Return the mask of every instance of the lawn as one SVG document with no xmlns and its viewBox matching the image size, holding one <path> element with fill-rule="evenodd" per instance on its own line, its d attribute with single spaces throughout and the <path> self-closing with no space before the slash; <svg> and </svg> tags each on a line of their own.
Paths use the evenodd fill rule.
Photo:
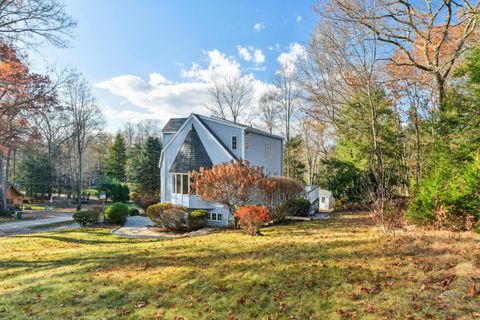
<svg viewBox="0 0 480 320">
<path fill-rule="evenodd" d="M 200 237 L 169 240 L 146 240 L 117 238 L 107 229 L 70 229 L 65 231 L 0 238 L 0 318 L 5 319 L 367 319 L 474 319 L 480 317 L 480 237 L 476 234 L 424 231 L 399 232 L 396 236 L 384 236 L 365 216 L 345 214 L 327 221 L 299 222 L 262 229 L 263 236 L 251 237 L 236 231 L 226 231 Z"/>
</svg>

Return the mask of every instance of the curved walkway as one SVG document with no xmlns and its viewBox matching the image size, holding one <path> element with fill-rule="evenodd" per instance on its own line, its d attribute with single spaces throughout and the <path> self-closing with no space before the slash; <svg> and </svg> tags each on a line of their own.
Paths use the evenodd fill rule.
<svg viewBox="0 0 480 320">
<path fill-rule="evenodd" d="M 192 232 L 182 234 L 178 234 L 167 232 L 156 232 L 148 228 L 154 225 L 152 221 L 148 217 L 138 216 L 132 216 L 127 218 L 127 220 L 124 225 L 124 226 L 112 231 L 112 234 L 122 237 L 133 238 L 149 238 L 168 239 L 184 237 L 193 236 L 205 235 L 213 232 L 217 229 L 213 228 L 205 228 Z"/>
</svg>

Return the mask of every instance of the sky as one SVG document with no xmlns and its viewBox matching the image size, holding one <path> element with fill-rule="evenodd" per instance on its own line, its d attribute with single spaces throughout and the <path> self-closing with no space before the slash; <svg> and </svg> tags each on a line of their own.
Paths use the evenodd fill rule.
<svg viewBox="0 0 480 320">
<path fill-rule="evenodd" d="M 168 0 L 66 0 L 67 12 L 79 22 L 67 49 L 45 47 L 31 57 L 32 63 L 39 65 L 46 62 L 60 66 L 71 66 L 80 70 L 90 84 L 107 121 L 107 131 L 116 132 L 126 121 L 136 122 L 148 119 L 158 120 L 162 126 L 171 117 L 187 116 L 193 112 L 209 115 L 206 105 L 210 99 L 207 89 L 211 80 L 220 74 L 235 74 L 241 71 L 251 77 L 255 87 L 255 96 L 261 95 L 267 88 L 280 64 L 292 65 L 304 52 L 304 47 L 317 21 L 316 15 L 313 10 L 314 1 L 290 1 L 284 0 L 244 1 L 208 0 L 204 1 Z"/>
</svg>

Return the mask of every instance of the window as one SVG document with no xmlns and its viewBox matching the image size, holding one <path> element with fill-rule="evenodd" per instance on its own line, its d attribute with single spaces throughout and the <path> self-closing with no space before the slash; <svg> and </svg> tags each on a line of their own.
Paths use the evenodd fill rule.
<svg viewBox="0 0 480 320">
<path fill-rule="evenodd" d="M 209 212 L 209 220 L 212 221 L 222 221 L 223 215 L 220 213 L 211 212 L 210 214 Z"/>
<path fill-rule="evenodd" d="M 171 175 L 172 179 L 172 193 L 177 194 L 189 194 L 190 186 L 189 175 L 187 174 L 173 174 Z"/>
<path fill-rule="evenodd" d="M 269 144 L 265 144 L 265 157 L 270 158 L 271 156 L 271 145 Z"/>
<path fill-rule="evenodd" d="M 321 202 L 324 203 L 326 202 L 326 197 L 321 197 Z"/>
<path fill-rule="evenodd" d="M 250 139 L 249 135 L 245 135 L 244 141 L 246 142 L 244 142 L 245 146 L 245 150 L 248 151 L 249 149 Z"/>
<path fill-rule="evenodd" d="M 232 136 L 232 150 L 236 150 L 237 148 L 237 136 Z"/>
<path fill-rule="evenodd" d="M 189 176 L 187 175 L 182 175 L 182 194 L 188 194 L 189 192 Z"/>
</svg>

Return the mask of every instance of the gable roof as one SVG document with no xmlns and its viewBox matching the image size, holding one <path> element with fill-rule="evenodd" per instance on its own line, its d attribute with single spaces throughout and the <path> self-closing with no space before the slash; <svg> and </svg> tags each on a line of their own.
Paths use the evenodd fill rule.
<svg viewBox="0 0 480 320">
<path fill-rule="evenodd" d="M 215 133 L 202 118 L 202 116 L 195 114 L 194 113 L 194 117 L 200 121 L 200 122 L 205 128 L 217 141 L 229 154 L 234 160 L 238 160 L 237 156 L 231 151 Z"/>
<path fill-rule="evenodd" d="M 163 126 L 162 132 L 176 132 L 185 122 L 188 118 L 171 118 L 164 127 Z"/>
<path fill-rule="evenodd" d="M 195 129 L 193 126 L 192 126 L 179 150 L 179 151 L 169 171 L 171 173 L 186 173 L 199 170 L 201 167 L 208 168 L 212 167 L 213 164 Z"/>
</svg>

